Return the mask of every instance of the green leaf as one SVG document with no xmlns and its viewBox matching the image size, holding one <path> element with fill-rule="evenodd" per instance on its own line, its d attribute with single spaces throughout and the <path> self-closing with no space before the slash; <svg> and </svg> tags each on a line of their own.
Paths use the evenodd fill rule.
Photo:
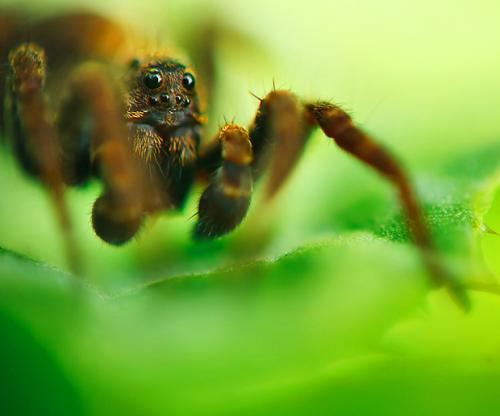
<svg viewBox="0 0 500 416">
<path fill-rule="evenodd" d="M 472 408 L 485 413 L 488 406 L 500 404 L 491 386 L 500 376 L 494 364 L 498 358 L 500 298 L 490 295 L 474 295 L 473 311 L 466 319 L 445 293 L 436 292 L 426 299 L 426 273 L 413 246 L 405 239 L 389 233 L 389 239 L 377 237 L 382 221 L 371 232 L 346 229 L 336 237 L 314 237 L 301 247 L 284 254 L 262 257 L 198 271 L 207 259 L 190 268 L 188 263 L 178 276 L 158 272 L 142 283 L 125 283 L 112 292 L 76 282 L 72 276 L 6 251 L 0 255 L 0 304 L 58 360 L 54 367 L 68 376 L 68 387 L 75 384 L 91 414 L 143 413 L 148 414 L 302 414 L 308 409 L 313 412 L 332 411 L 357 414 L 376 408 L 381 414 L 424 413 L 434 410 L 451 414 L 470 414 Z M 485 269 L 475 256 L 474 244 L 482 234 L 477 225 L 490 216 L 485 200 L 497 206 L 490 194 L 498 188 L 497 166 L 492 166 L 487 174 L 455 179 L 447 167 L 426 182 L 434 181 L 435 187 L 420 186 L 428 206 L 433 215 L 435 235 L 453 233 L 461 239 L 460 250 L 451 249 L 448 262 L 458 268 L 466 263 L 480 271 L 480 278 L 486 278 Z M 447 200 L 440 199 L 435 192 L 455 187 L 462 189 Z M 230 242 L 204 246 L 218 257 Z M 200 253 L 187 243 L 184 262 Z M 19 337 L 15 342 L 29 347 L 34 342 Z M 51 367 L 37 366 L 49 380 Z M 396 224 L 399 217 L 386 217 L 386 224 Z M 472 160 L 490 152 L 469 153 Z M 21 396 L 36 385 L 28 382 Z M 458 209 L 448 209 L 450 199 Z M 477 407 L 478 400 L 488 403 Z"/>
<path fill-rule="evenodd" d="M 33 415 L 37 414 L 66 415 L 83 415 L 85 406 L 77 388 L 67 375 L 55 356 L 51 346 L 42 345 L 33 335 L 30 329 L 0 309 L 0 332 L 2 339 L 0 346 L 0 408 L 5 415 Z"/>
</svg>

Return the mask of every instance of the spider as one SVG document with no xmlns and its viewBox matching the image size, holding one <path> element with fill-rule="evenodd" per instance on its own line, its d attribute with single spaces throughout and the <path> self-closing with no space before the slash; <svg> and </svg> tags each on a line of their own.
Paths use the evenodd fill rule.
<svg viewBox="0 0 500 416">
<path fill-rule="evenodd" d="M 64 187 L 80 185 L 95 175 L 102 181 L 103 191 L 93 204 L 92 225 L 98 237 L 110 244 L 121 245 L 135 237 L 148 214 L 182 207 L 195 180 L 207 183 L 199 201 L 197 221 L 192 234 L 198 239 L 212 239 L 229 233 L 242 222 L 249 208 L 254 183 L 265 170 L 270 170 L 265 193 L 269 199 L 276 194 L 294 166 L 313 130 L 318 127 L 341 148 L 385 177 L 397 190 L 410 230 L 435 283 L 446 286 L 464 306 L 468 300 L 442 267 L 433 247 L 415 192 L 403 167 L 387 150 L 356 125 L 341 107 L 326 101 L 303 101 L 290 91 L 273 89 L 260 100 L 255 117 L 248 129 L 233 123 L 226 124 L 212 141 L 201 141 L 205 120 L 200 103 L 198 77 L 193 68 L 164 51 L 134 50 L 135 54 L 116 52 L 127 49 L 125 32 L 120 25 L 93 13 L 72 13 L 33 22 L 12 15 L 0 17 L 0 56 L 6 64 L 0 79 L 0 93 L 6 97 L 1 109 L 5 115 L 2 127 L 11 149 L 23 170 L 41 181 L 50 193 L 66 238 L 70 261 L 76 270 L 78 258 L 64 201 Z M 210 80 L 211 66 L 209 58 L 204 69 Z M 207 38 L 206 51 L 212 46 Z"/>
</svg>

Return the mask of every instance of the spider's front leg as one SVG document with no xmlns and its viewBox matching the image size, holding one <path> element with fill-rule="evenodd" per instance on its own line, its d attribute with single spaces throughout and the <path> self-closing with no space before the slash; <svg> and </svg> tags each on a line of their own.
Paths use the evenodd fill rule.
<svg viewBox="0 0 500 416">
<path fill-rule="evenodd" d="M 2 65 L 0 65 L 0 134 L 4 133 L 4 106 L 6 79 L 8 75 L 8 65 L 4 65 L 4 64 L 8 62 L 8 54 L 20 25 L 19 16 L 3 11 L 0 14 L 0 62 Z M 0 143 L 3 138 L 4 137 L 0 137 Z"/>
<path fill-rule="evenodd" d="M 100 197 L 95 201 L 92 212 L 92 225 L 97 235 L 106 242 L 117 245 L 123 244 L 136 234 L 142 223 L 144 212 L 144 195 L 146 191 L 143 174 L 127 140 L 128 132 L 123 117 L 124 111 L 121 105 L 121 97 L 110 73 L 100 65 L 91 63 L 82 65 L 71 75 L 66 96 L 62 103 L 60 114 L 60 132 L 63 166 L 66 182 L 76 184 L 83 182 L 96 170 L 104 185 L 104 189 Z"/>
<path fill-rule="evenodd" d="M 123 118 L 123 110 L 119 104 L 122 100 L 113 82 L 113 77 L 97 64 L 88 64 L 80 67 L 70 75 L 66 95 L 63 99 L 57 126 L 49 115 L 48 100 L 44 90 L 46 62 L 44 50 L 35 44 L 22 44 L 10 53 L 9 60 L 10 72 L 7 85 L 6 106 L 8 132 L 7 137 L 20 164 L 26 172 L 40 179 L 50 192 L 64 233 L 70 266 L 77 273 L 80 269 L 79 258 L 71 231 L 69 217 L 63 194 L 65 182 L 72 185 L 83 182 L 97 169 L 104 184 L 104 191 L 94 204 L 92 218 L 94 229 L 101 238 L 112 244 L 120 244 L 130 239 L 139 229 L 143 216 L 143 198 L 142 173 L 138 167 L 127 142 L 127 131 Z"/>
<path fill-rule="evenodd" d="M 75 242 L 72 233 L 68 210 L 64 200 L 64 185 L 59 160 L 56 129 L 49 114 L 48 102 L 44 89 L 46 74 L 46 67 L 44 50 L 33 44 L 23 44 L 10 52 L 8 62 L 8 75 L 5 100 L 6 106 L 7 138 L 11 144 L 14 153 L 20 164 L 26 172 L 40 179 L 50 192 L 65 239 L 68 259 L 71 269 L 76 273 L 80 273 L 80 264 Z"/>
<path fill-rule="evenodd" d="M 287 91 L 273 91 L 261 100 L 258 112 L 250 132 L 251 141 L 255 151 L 256 173 L 260 173 L 265 166 L 269 166 L 271 172 L 266 194 L 272 195 L 278 190 L 297 160 L 310 134 L 312 127 L 319 126 L 326 135 L 334 140 L 338 146 L 377 171 L 389 180 L 397 189 L 411 232 L 434 282 L 439 286 L 446 286 L 455 300 L 466 310 L 470 305 L 464 290 L 444 268 L 434 248 L 415 192 L 405 171 L 397 160 L 384 148 L 353 123 L 351 117 L 339 107 L 327 102 L 319 102 L 302 105 L 295 96 Z"/>
</svg>

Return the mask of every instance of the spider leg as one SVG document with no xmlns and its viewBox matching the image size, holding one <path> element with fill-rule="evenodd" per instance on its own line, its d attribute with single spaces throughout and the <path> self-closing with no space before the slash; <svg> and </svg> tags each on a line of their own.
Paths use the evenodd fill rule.
<svg viewBox="0 0 500 416">
<path fill-rule="evenodd" d="M 264 98 L 260 100 L 260 104 L 254 121 L 250 128 L 249 132 L 255 156 L 252 165 L 254 177 L 259 178 L 269 166 L 270 171 L 265 191 L 265 195 L 268 199 L 275 195 L 282 185 L 297 162 L 306 144 L 312 130 L 311 124 L 305 119 L 302 107 L 293 94 L 286 91 L 274 90 Z"/>
<path fill-rule="evenodd" d="M 9 48 L 13 41 L 19 25 L 19 17 L 8 12 L 0 14 L 0 134 L 3 133 L 4 127 L 4 101 L 5 93 L 6 71 L 9 65 L 5 65 L 8 59 Z"/>
<path fill-rule="evenodd" d="M 117 88 L 113 83 L 113 78 L 101 65 L 89 63 L 82 66 L 75 70 L 70 77 L 67 94 L 63 101 L 60 114 L 60 137 L 65 178 L 70 183 L 78 183 L 84 181 L 95 169 L 103 182 L 104 188 L 100 197 L 95 201 L 92 212 L 92 224 L 97 235 L 106 242 L 117 245 L 123 244 L 136 234 L 142 223 L 144 211 L 144 195 L 145 189 L 142 172 L 127 140 L 128 132 L 123 119 L 123 109 L 117 103 L 121 103 Z"/>
<path fill-rule="evenodd" d="M 203 22 L 194 35 L 194 39 L 189 42 L 189 48 L 195 64 L 202 82 L 199 83 L 199 88 L 201 88 L 201 94 L 203 99 L 203 103 L 214 103 L 217 75 L 215 58 L 218 41 L 218 26 L 213 22 Z M 208 108 L 208 118 L 211 119 L 213 115 L 210 105 Z"/>
<path fill-rule="evenodd" d="M 114 21 L 91 12 L 82 11 L 61 14 L 30 22 L 26 22 L 18 31 L 18 42 L 34 41 L 45 48 L 45 52 L 52 67 L 56 69 L 66 64 L 70 64 L 85 59 L 109 59 L 116 56 L 120 56 L 126 43 L 126 36 L 123 27 Z"/>
<path fill-rule="evenodd" d="M 349 115 L 337 106 L 327 102 L 310 103 L 302 105 L 294 95 L 288 91 L 274 90 L 261 100 L 255 119 L 249 133 L 254 153 L 253 169 L 254 177 L 259 177 L 268 166 L 270 171 L 266 189 L 266 197 L 272 197 L 280 188 L 296 163 L 314 127 L 319 126 L 326 135 L 334 139 L 338 146 L 380 173 L 396 187 L 412 234 L 431 277 L 438 286 L 446 286 L 458 303 L 466 310 L 469 306 L 468 299 L 463 289 L 443 267 L 433 246 L 428 229 L 415 192 L 405 171 L 397 160 L 384 148 L 354 124 Z"/>
<path fill-rule="evenodd" d="M 318 125 L 326 135 L 334 140 L 338 146 L 362 162 L 373 168 L 392 183 L 398 191 L 399 197 L 415 242 L 420 249 L 421 256 L 430 273 L 430 275 L 438 286 L 445 286 L 457 302 L 466 310 L 470 307 L 468 298 L 459 282 L 455 282 L 453 278 L 442 265 L 433 246 L 416 193 L 407 174 L 401 165 L 386 149 L 353 123 L 351 117 L 339 107 L 328 102 L 318 102 L 305 104 L 305 113 L 310 122 Z"/>
<path fill-rule="evenodd" d="M 14 153 L 24 170 L 33 176 L 38 177 L 49 190 L 65 240 L 69 265 L 74 273 L 79 274 L 81 270 L 78 253 L 74 239 L 68 211 L 64 198 L 64 185 L 59 163 L 58 150 L 55 127 L 50 118 L 47 99 L 44 92 L 45 74 L 45 56 L 42 49 L 33 44 L 23 44 L 9 53 L 9 74 L 7 83 L 6 104 L 6 120 L 10 128 L 7 137 L 11 142 Z"/>
<path fill-rule="evenodd" d="M 199 78 L 198 88 L 201 93 L 202 106 L 210 122 L 216 119 L 214 102 L 218 101 L 218 87 L 220 72 L 218 57 L 221 47 L 229 47 L 237 52 L 246 54 L 248 59 L 270 60 L 270 53 L 265 46 L 232 24 L 233 22 L 221 18 L 219 12 L 207 10 L 203 17 L 190 30 L 181 32 L 176 42 L 185 48 L 192 60 Z"/>
<path fill-rule="evenodd" d="M 220 167 L 214 173 L 207 187 L 200 198 L 198 210 L 198 220 L 194 229 L 194 237 L 200 239 L 208 239 L 217 237 L 227 233 L 240 224 L 249 208 L 253 184 L 251 167 L 252 157 L 252 149 L 248 133 L 245 128 L 232 124 L 228 124 L 220 131 L 218 139 L 221 159 Z M 211 149 L 216 154 L 218 147 L 216 143 Z"/>
</svg>

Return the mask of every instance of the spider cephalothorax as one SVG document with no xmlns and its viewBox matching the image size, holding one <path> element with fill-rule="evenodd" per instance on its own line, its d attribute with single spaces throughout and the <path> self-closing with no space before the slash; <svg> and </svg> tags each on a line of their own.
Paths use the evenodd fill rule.
<svg viewBox="0 0 500 416">
<path fill-rule="evenodd" d="M 77 261 L 62 193 L 64 184 L 76 185 L 95 175 L 103 182 L 103 191 L 94 204 L 92 212 L 92 223 L 97 235 L 109 243 L 119 245 L 127 242 L 138 233 L 145 217 L 151 213 L 181 207 L 196 178 L 202 180 L 205 188 L 198 205 L 198 217 L 193 233 L 196 238 L 210 239 L 226 234 L 239 225 L 247 213 L 254 184 L 265 169 L 270 169 L 266 196 L 273 197 L 291 171 L 314 128 L 318 127 L 340 147 L 387 178 L 397 190 L 411 230 L 424 260 L 435 282 L 446 285 L 463 305 L 467 300 L 452 282 L 435 255 L 417 198 L 403 168 L 392 155 L 355 124 L 345 111 L 330 102 L 303 102 L 288 90 L 274 90 L 262 98 L 249 130 L 234 124 L 223 126 L 213 141 L 201 140 L 203 117 L 200 111 L 196 80 L 193 70 L 169 56 L 154 54 L 129 60 L 123 67 L 124 77 L 114 80 L 107 68 L 117 48 L 126 37 L 118 25 L 92 14 L 63 15 L 36 25 L 14 22 L 4 29 L 5 35 L 0 41 L 0 55 L 7 63 L 7 83 L 0 77 L 0 87 L 5 89 L 7 125 L 12 148 L 22 166 L 45 184 L 53 196 L 68 243 L 73 264 Z M 58 94 L 50 85 L 51 71 L 47 71 L 46 58 L 56 67 L 64 60 L 65 76 L 68 80 L 65 94 Z M 213 79 L 212 43 L 204 46 L 207 79 Z M 63 96 L 56 117 L 51 116 L 52 96 Z"/>
<path fill-rule="evenodd" d="M 188 69 L 182 63 L 170 58 L 148 58 L 141 60 L 134 58 L 130 65 L 130 72 L 127 78 L 126 85 L 128 89 L 126 120 L 131 133 L 130 137 L 135 151 L 147 162 L 161 163 L 160 159 L 163 155 L 169 158 L 170 163 L 182 165 L 194 164 L 196 158 L 200 140 L 200 125 L 203 119 L 200 114 L 195 76 L 192 69 Z"/>
</svg>

